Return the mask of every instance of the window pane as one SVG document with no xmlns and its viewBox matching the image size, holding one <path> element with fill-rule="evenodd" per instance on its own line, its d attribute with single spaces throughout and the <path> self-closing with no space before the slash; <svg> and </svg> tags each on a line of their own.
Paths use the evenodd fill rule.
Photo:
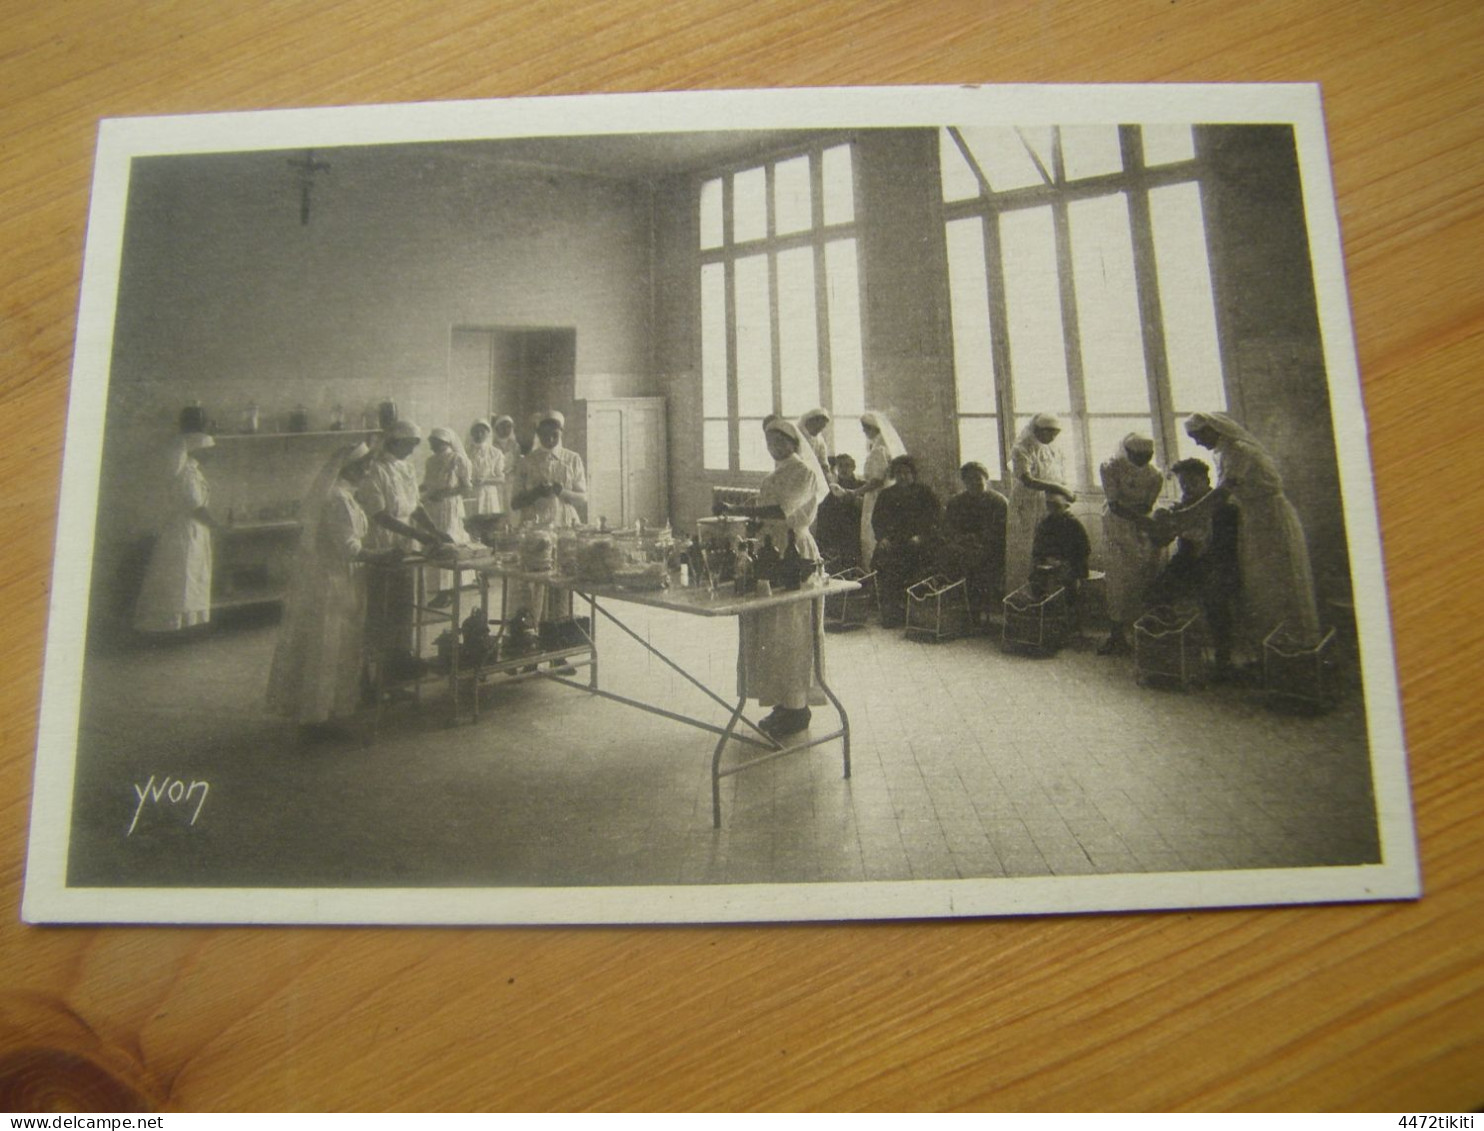
<svg viewBox="0 0 1484 1131">
<path fill-rule="evenodd" d="M 1002 213 L 1000 224 L 1014 402 L 1018 413 L 1052 412 L 1065 413 L 1071 411 L 1052 216 L 1050 206 Z"/>
<path fill-rule="evenodd" d="M 1203 448 L 1185 433 L 1182 420 L 1181 426 L 1177 428 L 1177 450 L 1175 454 L 1175 459 L 1180 460 L 1192 458 L 1202 460 L 1211 470 L 1211 477 L 1213 484 L 1216 480 L 1217 476 L 1212 453 L 1208 450 Z"/>
<path fill-rule="evenodd" d="M 809 159 L 807 155 L 777 163 L 774 172 L 774 193 L 775 229 L 777 234 L 785 234 L 809 229 L 812 225 L 810 176 Z"/>
<path fill-rule="evenodd" d="M 1068 209 L 1072 258 L 1087 409 L 1091 412 L 1149 412 L 1148 384 L 1134 272 L 1131 230 L 1125 193 L 1071 202 Z"/>
<path fill-rule="evenodd" d="M 773 408 L 772 368 L 772 337 L 768 269 L 765 254 L 737 259 L 735 267 L 735 287 L 738 412 L 761 417 Z"/>
<path fill-rule="evenodd" d="M 864 383 L 856 244 L 854 239 L 832 241 L 826 245 L 826 264 L 832 399 L 832 409 L 836 417 L 858 417 L 864 410 Z"/>
<path fill-rule="evenodd" d="M 986 178 L 992 191 L 997 192 L 1046 183 L 1029 154 L 1020 134 L 1012 127 L 959 127 L 959 132 Z M 1050 168 L 1048 156 L 1046 166 Z"/>
<path fill-rule="evenodd" d="M 823 155 L 823 201 L 824 223 L 829 224 L 850 223 L 855 219 L 852 150 L 848 144 L 826 150 Z"/>
<path fill-rule="evenodd" d="M 1226 403 L 1199 186 L 1193 182 L 1152 189 L 1149 198 L 1158 283 L 1174 410 L 1181 412 L 1224 410 Z"/>
<path fill-rule="evenodd" d="M 724 470 L 729 468 L 729 426 L 727 420 L 706 420 L 703 424 L 703 462 L 706 469 L 717 469 Z"/>
<path fill-rule="evenodd" d="M 736 174 L 733 179 L 733 242 L 765 238 L 767 232 L 766 205 L 766 179 L 764 169 L 760 167 Z"/>
<path fill-rule="evenodd" d="M 992 362 L 992 350 L 982 218 L 974 217 L 946 224 L 957 406 L 959 413 L 994 413 L 996 406 Z"/>
<path fill-rule="evenodd" d="M 948 130 L 943 128 L 939 134 L 940 172 L 944 201 L 955 201 L 980 196 L 980 187 L 977 177 L 965 158 L 960 148 Z"/>
<path fill-rule="evenodd" d="M 991 416 L 959 417 L 958 429 L 960 464 L 972 461 L 981 462 L 989 471 L 992 479 L 1001 480 L 1005 474 L 1001 464 L 998 418 Z"/>
<path fill-rule="evenodd" d="M 702 341 L 703 413 L 708 416 L 724 416 L 728 413 L 727 392 L 725 282 L 724 264 L 714 263 L 702 266 Z"/>
<path fill-rule="evenodd" d="M 1146 125 L 1141 127 L 1143 143 L 1144 163 L 1148 166 L 1164 165 L 1194 159 L 1193 127 L 1187 125 Z"/>
<path fill-rule="evenodd" d="M 816 305 L 814 259 L 814 248 L 806 246 L 781 252 L 777 255 L 780 365 L 782 413 L 792 420 L 820 402 L 819 374 L 819 348 L 815 311 Z"/>
<path fill-rule="evenodd" d="M 858 416 L 838 416 L 831 425 L 828 435 L 829 448 L 834 455 L 850 455 L 856 461 L 856 475 L 860 474 L 863 468 L 867 449 L 867 445 L 858 423 Z"/>
<path fill-rule="evenodd" d="M 704 249 L 719 247 L 723 242 L 722 183 L 719 178 L 705 181 L 701 187 L 700 200 L 699 231 L 700 247 Z"/>
<path fill-rule="evenodd" d="M 1098 470 L 1102 463 L 1112 458 L 1120 451 L 1123 438 L 1133 431 L 1153 437 L 1151 416 L 1145 415 L 1125 417 L 1089 417 L 1088 424 L 1094 475 L 1097 487 L 1102 488 Z"/>
<path fill-rule="evenodd" d="M 1123 166 L 1118 127 L 1114 125 L 1066 126 L 1061 128 L 1061 136 L 1065 177 L 1069 181 L 1122 171 Z"/>
<path fill-rule="evenodd" d="M 739 465 L 741 470 L 756 471 L 771 471 L 775 464 L 767 449 L 765 437 L 761 424 L 761 417 L 740 419 L 738 423 L 739 435 Z"/>
</svg>

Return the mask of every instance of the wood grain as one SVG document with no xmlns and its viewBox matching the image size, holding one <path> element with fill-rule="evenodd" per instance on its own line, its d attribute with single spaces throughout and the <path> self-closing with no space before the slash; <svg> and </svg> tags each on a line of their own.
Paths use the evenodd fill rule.
<svg viewBox="0 0 1484 1131">
<path fill-rule="evenodd" d="M 0 4 L 5 97 L 0 108 L 0 381 L 5 409 L 0 596 L 10 626 L 1 644 L 0 970 L 0 1107 L 141 1102 L 164 1110 L 569 1108 L 1472 1109 L 1484 1102 L 1484 787 L 1479 770 L 1484 608 L 1478 563 L 1484 548 L 1484 400 L 1477 394 L 1484 361 L 1484 81 L 1484 9 L 1474 0 L 1439 2 L 855 3 L 289 3 L 9 3 Z M 17 921 L 52 537 L 94 130 L 98 117 L 337 104 L 653 89 L 1026 81 L 1274 81 L 1323 83 L 1385 539 L 1427 894 L 1416 904 L 879 925 L 636 929 L 468 930 L 40 929 Z"/>
</svg>

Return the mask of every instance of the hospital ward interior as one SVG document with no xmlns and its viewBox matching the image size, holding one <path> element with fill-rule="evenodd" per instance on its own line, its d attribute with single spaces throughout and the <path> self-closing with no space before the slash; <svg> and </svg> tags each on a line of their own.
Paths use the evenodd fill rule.
<svg viewBox="0 0 1484 1131">
<path fill-rule="evenodd" d="M 89 578 L 87 620 L 67 880 L 88 887 L 554 887 L 982 879 L 1348 866 L 1380 859 L 1340 474 L 1294 136 L 1287 126 L 1128 125 L 751 131 L 473 140 L 136 157 L 129 177 Z"/>
</svg>

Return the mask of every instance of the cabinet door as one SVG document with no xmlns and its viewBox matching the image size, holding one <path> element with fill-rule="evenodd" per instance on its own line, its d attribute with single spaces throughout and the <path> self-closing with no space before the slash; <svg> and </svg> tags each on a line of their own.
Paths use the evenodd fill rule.
<svg viewBox="0 0 1484 1131">
<path fill-rule="evenodd" d="M 625 436 L 626 468 L 629 506 L 626 521 L 632 522 L 642 518 L 648 523 L 659 526 L 667 517 L 665 418 L 662 404 L 637 404 L 627 406 Z"/>
<path fill-rule="evenodd" d="M 590 405 L 587 415 L 587 430 L 588 522 L 595 526 L 604 518 L 610 527 L 624 526 L 630 520 L 625 508 L 625 487 L 627 479 L 624 438 L 625 411 L 623 407 L 611 405 Z"/>
</svg>

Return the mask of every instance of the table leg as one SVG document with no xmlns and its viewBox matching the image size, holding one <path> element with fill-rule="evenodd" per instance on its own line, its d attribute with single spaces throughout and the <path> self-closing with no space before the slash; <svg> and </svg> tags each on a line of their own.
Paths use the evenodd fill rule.
<svg viewBox="0 0 1484 1131">
<path fill-rule="evenodd" d="M 459 689 L 461 661 L 461 644 L 459 629 L 462 622 L 462 611 L 461 590 L 462 572 L 456 562 L 451 570 L 453 585 L 451 608 L 451 621 L 452 645 L 450 653 L 450 695 L 451 705 L 450 726 L 457 726 L 459 721 Z"/>
<path fill-rule="evenodd" d="M 713 827 L 719 829 L 721 825 L 720 783 L 721 779 L 720 764 L 723 751 L 734 730 L 746 704 L 746 698 L 739 698 L 727 724 L 720 737 L 713 752 L 712 771 Z"/>
<path fill-rule="evenodd" d="M 479 722 L 480 702 L 480 687 L 484 658 L 482 657 L 471 678 L 471 704 L 472 722 Z M 477 584 L 479 589 L 479 604 L 486 629 L 489 622 L 489 589 L 487 576 L 481 572 L 476 571 Z"/>
<path fill-rule="evenodd" d="M 598 690 L 599 676 L 599 657 L 596 639 L 598 628 L 598 619 L 596 609 L 596 598 L 590 594 L 586 595 L 589 606 L 589 629 L 588 636 L 591 649 L 589 659 L 589 688 L 593 691 Z"/>
<path fill-rule="evenodd" d="M 815 676 L 822 690 L 840 718 L 843 755 L 844 778 L 848 780 L 851 776 L 850 747 L 850 725 L 845 709 L 825 680 L 823 666 L 824 633 L 823 629 L 824 599 L 819 597 L 814 603 L 815 610 L 813 640 L 813 655 Z"/>
</svg>

